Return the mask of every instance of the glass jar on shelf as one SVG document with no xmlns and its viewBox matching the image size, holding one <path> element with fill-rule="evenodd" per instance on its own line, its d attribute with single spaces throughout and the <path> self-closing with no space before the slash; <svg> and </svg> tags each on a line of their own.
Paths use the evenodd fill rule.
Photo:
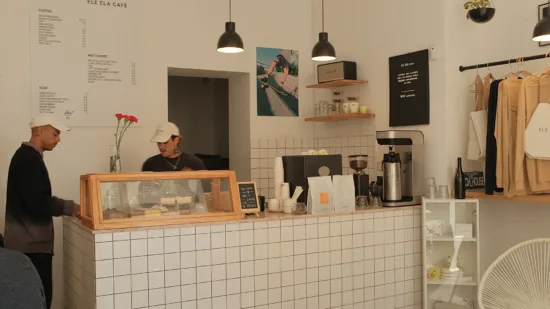
<svg viewBox="0 0 550 309">
<path fill-rule="evenodd" d="M 320 115 L 320 102 L 315 102 L 314 104 L 314 108 L 313 117 L 319 117 Z"/>
<path fill-rule="evenodd" d="M 333 106 L 334 104 L 333 111 L 333 115 L 338 115 L 343 114 L 343 110 L 342 103 L 340 99 L 333 99 Z"/>
<path fill-rule="evenodd" d="M 319 108 L 317 117 L 318 116 L 319 117 L 327 116 L 328 114 L 327 112 L 328 102 L 323 100 L 318 102 L 319 103 L 318 108 Z"/>
</svg>

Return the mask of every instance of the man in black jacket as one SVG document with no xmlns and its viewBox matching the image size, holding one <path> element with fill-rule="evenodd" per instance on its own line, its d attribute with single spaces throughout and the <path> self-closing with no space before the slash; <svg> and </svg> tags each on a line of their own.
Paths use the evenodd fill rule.
<svg viewBox="0 0 550 309">
<path fill-rule="evenodd" d="M 63 216 L 80 215 L 80 206 L 71 201 L 61 199 L 52 195 L 52 190 L 48 172 L 43 159 L 43 152 L 53 150 L 60 141 L 60 132 L 70 130 L 50 115 L 41 115 L 32 119 L 30 123 L 32 134 L 30 141 L 22 144 L 12 157 L 9 168 L 7 186 L 6 206 L 5 239 L 5 248 L 26 254 L 30 259 L 40 275 L 45 292 L 47 307 L 50 308 L 52 296 L 52 265 L 54 238 L 53 216 Z"/>
</svg>

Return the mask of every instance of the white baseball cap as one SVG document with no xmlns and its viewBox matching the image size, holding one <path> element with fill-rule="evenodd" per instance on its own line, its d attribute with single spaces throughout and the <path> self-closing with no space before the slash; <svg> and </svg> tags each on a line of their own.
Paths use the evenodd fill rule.
<svg viewBox="0 0 550 309">
<path fill-rule="evenodd" d="M 70 129 L 66 126 L 60 123 L 54 116 L 45 114 L 43 115 L 38 115 L 34 117 L 31 119 L 29 124 L 31 129 L 37 127 L 45 126 L 49 125 L 56 129 L 60 131 L 70 131 Z"/>
<path fill-rule="evenodd" d="M 174 123 L 168 122 L 158 126 L 154 135 L 151 140 L 151 142 L 155 142 L 164 143 L 168 141 L 172 136 L 180 136 L 180 133 L 178 128 Z"/>
</svg>

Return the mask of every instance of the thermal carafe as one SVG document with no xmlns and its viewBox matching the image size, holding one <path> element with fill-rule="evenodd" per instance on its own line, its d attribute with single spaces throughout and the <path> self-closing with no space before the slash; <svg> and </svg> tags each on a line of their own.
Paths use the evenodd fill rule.
<svg viewBox="0 0 550 309">
<path fill-rule="evenodd" d="M 394 152 L 393 146 L 389 146 L 389 153 L 384 154 L 384 159 L 382 163 L 383 175 L 383 201 L 402 201 L 401 174 L 401 163 L 399 154 Z"/>
</svg>

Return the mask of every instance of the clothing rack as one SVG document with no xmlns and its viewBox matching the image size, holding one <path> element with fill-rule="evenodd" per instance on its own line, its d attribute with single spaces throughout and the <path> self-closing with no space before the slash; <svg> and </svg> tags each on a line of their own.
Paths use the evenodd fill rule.
<svg viewBox="0 0 550 309">
<path fill-rule="evenodd" d="M 465 72 L 463 71 L 469 70 L 489 67 L 494 66 L 509 64 L 520 62 L 523 62 L 535 60 L 542 59 L 550 57 L 550 53 L 545 53 L 547 54 L 533 55 L 535 56 L 522 57 L 514 59 L 505 60 L 493 62 L 483 63 L 475 65 L 465 66 L 460 66 L 459 69 L 460 72 Z"/>
</svg>

